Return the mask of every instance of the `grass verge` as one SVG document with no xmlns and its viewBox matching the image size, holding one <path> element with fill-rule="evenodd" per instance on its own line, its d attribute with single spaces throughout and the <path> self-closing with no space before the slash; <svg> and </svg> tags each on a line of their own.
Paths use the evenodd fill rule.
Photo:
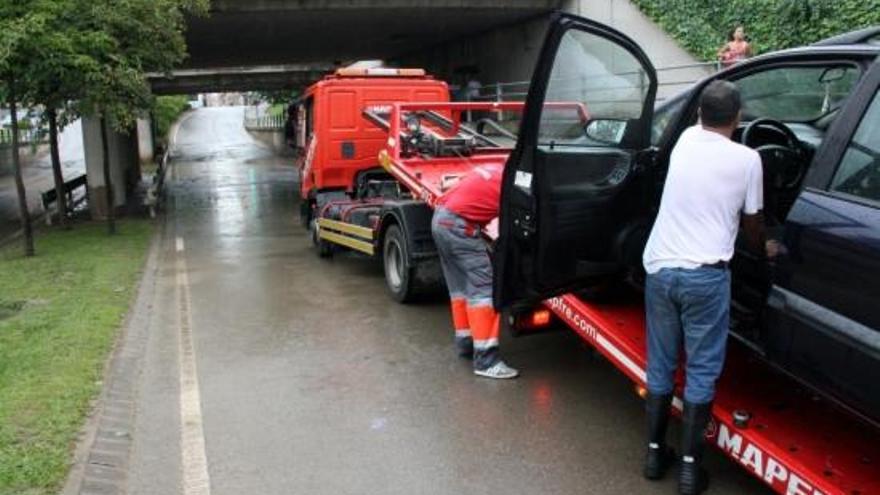
<svg viewBox="0 0 880 495">
<path fill-rule="evenodd" d="M 27 259 L 20 256 L 18 244 L 0 250 L 0 494 L 46 494 L 56 492 L 66 477 L 73 448 L 91 401 L 100 389 L 104 362 L 131 302 L 133 292 L 142 271 L 153 228 L 149 220 L 130 220 L 119 221 L 119 235 L 107 236 L 104 223 L 78 225 L 71 231 L 52 230 L 36 238 L 36 257 Z"/>
</svg>

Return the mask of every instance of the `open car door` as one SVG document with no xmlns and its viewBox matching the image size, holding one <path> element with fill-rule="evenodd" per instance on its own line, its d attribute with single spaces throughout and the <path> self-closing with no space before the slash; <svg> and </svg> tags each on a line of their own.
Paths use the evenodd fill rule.
<svg viewBox="0 0 880 495">
<path fill-rule="evenodd" d="M 620 273 L 631 257 L 640 256 L 648 224 L 642 219 L 652 211 L 645 172 L 653 155 L 648 152 L 653 105 L 657 87 L 655 70 L 643 51 L 628 37 L 609 27 L 572 15 L 558 14 L 552 21 L 530 85 L 517 146 L 506 164 L 502 189 L 499 238 L 495 249 L 494 304 L 501 309 L 517 302 L 534 302 Z"/>
</svg>

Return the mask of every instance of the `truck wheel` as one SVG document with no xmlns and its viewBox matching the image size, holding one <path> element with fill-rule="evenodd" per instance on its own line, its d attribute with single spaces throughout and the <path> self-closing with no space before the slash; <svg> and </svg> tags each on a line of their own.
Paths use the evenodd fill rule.
<svg viewBox="0 0 880 495">
<path fill-rule="evenodd" d="M 386 232 L 383 244 L 383 257 L 386 285 L 393 299 L 402 303 L 411 302 L 416 294 L 413 271 L 407 264 L 408 254 L 406 240 L 402 230 L 396 225 L 391 225 Z"/>
<path fill-rule="evenodd" d="M 327 241 L 319 238 L 318 231 L 317 219 L 312 219 L 309 223 L 309 230 L 311 239 L 314 246 L 319 257 L 324 258 L 330 258 L 333 254 L 333 245 Z"/>
</svg>

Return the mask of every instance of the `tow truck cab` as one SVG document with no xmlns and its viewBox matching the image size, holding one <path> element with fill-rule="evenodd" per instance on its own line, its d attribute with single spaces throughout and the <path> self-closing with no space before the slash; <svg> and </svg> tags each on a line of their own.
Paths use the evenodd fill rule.
<svg viewBox="0 0 880 495">
<path fill-rule="evenodd" d="M 651 136 L 657 80 L 651 61 L 631 39 L 608 27 L 575 16 L 559 15 L 551 24 L 531 82 L 517 144 L 508 161 L 503 182 L 498 242 L 495 251 L 495 305 L 500 308 L 529 304 L 563 294 L 587 302 L 582 290 L 624 280 L 639 282 L 643 275 L 640 258 L 661 197 L 669 153 L 682 131 L 696 123 L 698 92 L 714 78 L 727 78 L 742 88 L 744 106 L 743 143 L 752 144 L 763 158 L 765 197 L 791 196 L 782 209 L 765 200 L 768 217 L 777 216 L 779 235 L 789 250 L 773 265 L 739 247 L 732 262 L 734 307 L 750 318 L 736 319 L 731 332 L 758 357 L 876 427 L 880 422 L 880 313 L 871 303 L 880 300 L 880 97 L 880 64 L 875 47 L 815 48 L 756 58 L 701 82 L 673 110 L 663 138 L 652 144 Z M 818 109 L 813 121 L 774 118 L 770 103 L 783 100 L 789 93 L 799 99 L 796 108 L 803 116 L 808 103 Z M 591 118 L 585 123 L 553 106 L 558 101 L 574 101 L 585 104 Z M 781 139 L 750 143 L 746 136 L 760 134 Z M 790 137 L 805 127 L 818 139 Z M 815 93 L 798 94 L 806 87 L 817 88 Z"/>
<path fill-rule="evenodd" d="M 343 68 L 310 86 L 298 101 L 297 122 L 295 132 L 295 148 L 298 152 L 297 164 L 300 174 L 301 215 L 304 225 L 308 224 L 316 203 L 324 197 L 340 198 L 351 197 L 356 193 L 358 177 L 366 173 L 382 173 L 377 161 L 379 151 L 386 145 L 387 133 L 363 117 L 363 111 L 371 109 L 384 113 L 389 112 L 391 103 L 412 102 L 448 102 L 450 97 L 447 84 L 426 75 L 423 69 L 373 68 L 369 69 Z"/>
</svg>

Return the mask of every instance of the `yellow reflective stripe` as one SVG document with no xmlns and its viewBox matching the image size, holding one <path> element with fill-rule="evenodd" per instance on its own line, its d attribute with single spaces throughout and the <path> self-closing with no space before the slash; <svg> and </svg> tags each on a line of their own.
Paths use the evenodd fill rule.
<svg viewBox="0 0 880 495">
<path fill-rule="evenodd" d="M 370 228 L 325 218 L 318 218 L 318 224 L 321 230 L 328 229 L 352 235 L 364 239 L 370 240 L 372 241 L 374 237 L 374 231 Z"/>
<path fill-rule="evenodd" d="M 319 229 L 319 238 L 331 242 L 342 245 L 369 255 L 374 255 L 374 247 L 372 243 L 356 239 L 340 234 L 324 230 L 325 229 Z"/>
</svg>

